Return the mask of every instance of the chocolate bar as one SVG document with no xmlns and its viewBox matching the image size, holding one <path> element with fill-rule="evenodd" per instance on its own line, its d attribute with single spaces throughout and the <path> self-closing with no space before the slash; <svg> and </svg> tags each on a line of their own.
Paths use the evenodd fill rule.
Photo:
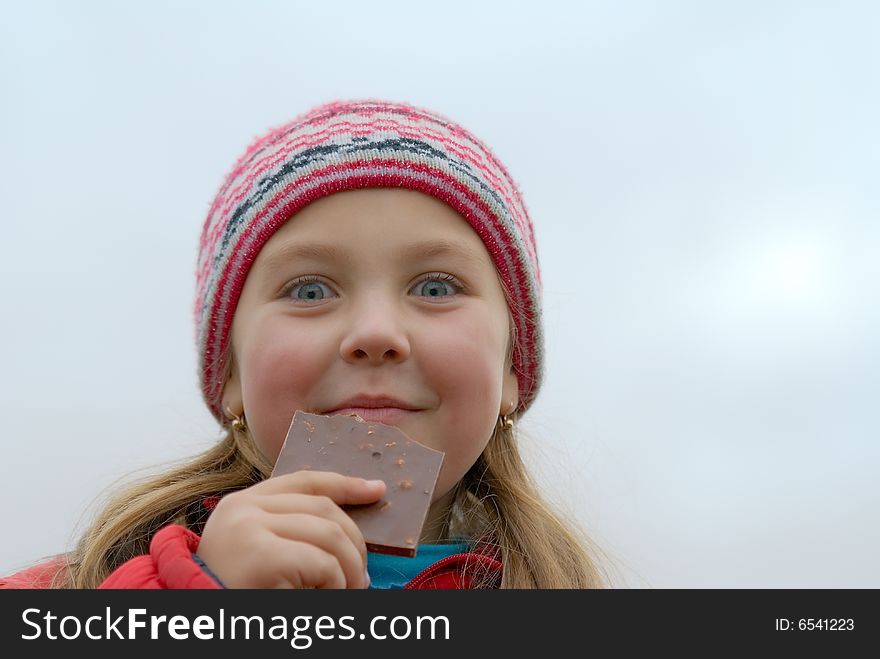
<svg viewBox="0 0 880 659">
<path fill-rule="evenodd" d="M 357 415 L 340 415 L 326 416 L 297 411 L 294 415 L 286 438 L 271 476 L 303 470 L 328 471 L 369 479 L 381 479 L 387 484 L 384 498 L 372 504 L 343 507 L 362 531 L 368 551 L 412 557 L 416 555 L 418 544 L 445 454 L 425 446 L 408 437 L 398 428 L 380 423 L 365 421 Z"/>
</svg>

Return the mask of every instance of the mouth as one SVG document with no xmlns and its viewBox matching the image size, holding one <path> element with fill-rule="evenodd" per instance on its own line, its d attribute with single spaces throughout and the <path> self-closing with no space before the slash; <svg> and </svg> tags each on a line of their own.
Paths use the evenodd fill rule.
<svg viewBox="0 0 880 659">
<path fill-rule="evenodd" d="M 390 407 L 347 407 L 329 411 L 324 414 L 329 415 L 350 415 L 355 414 L 367 421 L 388 424 L 390 425 L 398 422 L 416 413 L 417 410 L 406 409 L 388 406 Z"/>
</svg>

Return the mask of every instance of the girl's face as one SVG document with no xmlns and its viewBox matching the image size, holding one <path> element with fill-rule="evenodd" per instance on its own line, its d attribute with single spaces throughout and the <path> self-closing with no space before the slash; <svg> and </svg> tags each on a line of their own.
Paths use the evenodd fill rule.
<svg viewBox="0 0 880 659">
<path fill-rule="evenodd" d="M 224 409 L 246 414 L 248 426 L 258 447 L 271 461 L 277 458 L 295 410 L 323 414 L 356 412 L 364 418 L 396 426 L 413 439 L 446 454 L 434 495 L 435 502 L 449 492 L 484 450 L 500 413 L 511 413 L 518 401 L 517 380 L 505 358 L 509 339 L 508 310 L 496 270 L 483 243 L 467 222 L 446 204 L 430 196 L 405 189 L 379 188 L 340 192 L 311 203 L 273 235 L 259 253 L 246 280 L 232 326 L 233 365 L 223 396 Z M 364 409 L 352 398 L 392 398 L 377 409 Z"/>
</svg>

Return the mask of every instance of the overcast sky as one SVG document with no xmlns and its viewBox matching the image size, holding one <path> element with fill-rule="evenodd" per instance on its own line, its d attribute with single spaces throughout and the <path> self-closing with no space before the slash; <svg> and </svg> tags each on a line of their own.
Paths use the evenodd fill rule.
<svg viewBox="0 0 880 659">
<path fill-rule="evenodd" d="M 454 118 L 488 142 L 518 180 L 536 226 L 546 296 L 547 380 L 522 425 L 531 438 L 525 450 L 552 499 L 572 513 L 618 564 L 620 587 L 880 587 L 880 403 L 880 185 L 880 11 L 874 2 L 332 2 L 154 2 L 2 2 L 0 25 L 0 205 L 3 215 L 0 417 L 3 429 L 1 574 L 70 547 L 99 494 L 132 470 L 195 453 L 217 439 L 219 429 L 199 397 L 191 313 L 198 232 L 215 191 L 232 163 L 254 137 L 316 105 L 335 98 L 381 97 L 423 105 Z"/>
</svg>

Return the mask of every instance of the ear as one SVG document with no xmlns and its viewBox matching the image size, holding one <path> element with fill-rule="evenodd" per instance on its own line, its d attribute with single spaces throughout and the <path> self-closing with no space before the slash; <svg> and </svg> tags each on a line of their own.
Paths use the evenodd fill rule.
<svg viewBox="0 0 880 659">
<path fill-rule="evenodd" d="M 234 356 L 230 355 L 228 374 L 224 386 L 221 405 L 223 413 L 228 417 L 230 412 L 240 417 L 244 412 L 240 373 L 235 362 Z"/>
<path fill-rule="evenodd" d="M 517 407 L 519 402 L 519 388 L 518 379 L 512 366 L 504 376 L 502 388 L 502 394 L 500 408 L 500 414 L 507 415 L 511 414 Z"/>
</svg>

